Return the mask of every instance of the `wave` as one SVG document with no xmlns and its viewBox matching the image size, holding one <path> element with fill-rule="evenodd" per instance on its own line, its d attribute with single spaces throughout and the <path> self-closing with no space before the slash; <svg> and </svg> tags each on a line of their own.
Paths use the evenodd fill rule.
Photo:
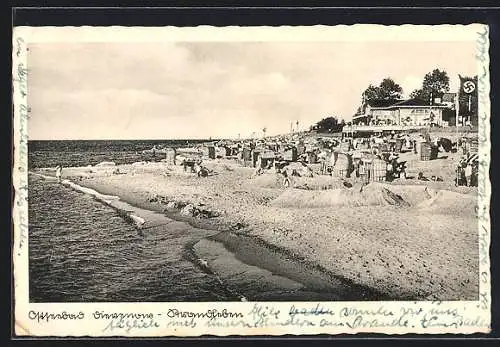
<svg viewBox="0 0 500 347">
<path fill-rule="evenodd" d="M 125 217 L 126 220 L 131 221 L 135 224 L 135 226 L 140 228 L 146 221 L 144 218 L 124 209 L 117 207 L 112 203 L 120 200 L 119 196 L 109 195 L 103 194 L 93 189 L 81 186 L 69 180 L 65 179 L 61 181 L 61 184 L 76 191 L 89 195 L 93 197 L 97 200 L 104 203 L 109 206 L 116 210 Z M 46 180 L 52 181 L 56 181 L 58 178 L 37 173 L 30 172 L 30 174 L 40 177 Z"/>
</svg>

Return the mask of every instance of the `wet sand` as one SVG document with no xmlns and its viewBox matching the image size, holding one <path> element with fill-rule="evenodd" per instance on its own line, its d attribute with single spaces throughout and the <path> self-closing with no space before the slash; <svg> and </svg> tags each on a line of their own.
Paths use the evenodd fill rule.
<svg viewBox="0 0 500 347">
<path fill-rule="evenodd" d="M 231 232 L 222 232 L 199 241 L 193 248 L 200 257 L 207 259 L 210 267 L 214 272 L 218 273 L 224 282 L 231 286 L 237 286 L 246 295 L 249 300 L 270 301 L 288 301 L 293 300 L 310 301 L 343 301 L 382 300 L 390 298 L 371 288 L 363 287 L 343 278 L 334 275 L 321 268 L 289 254 L 284 250 L 265 243 L 261 240 L 250 236 Z"/>
</svg>

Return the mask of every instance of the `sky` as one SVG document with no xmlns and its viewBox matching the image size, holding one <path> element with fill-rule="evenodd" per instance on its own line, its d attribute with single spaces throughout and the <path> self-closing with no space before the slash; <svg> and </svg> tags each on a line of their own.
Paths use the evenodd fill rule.
<svg viewBox="0 0 500 347">
<path fill-rule="evenodd" d="M 421 86 L 424 75 L 436 68 L 443 69 L 449 74 L 452 92 L 458 88 L 458 75 L 476 75 L 475 42 L 415 42 L 385 41 L 381 42 L 344 41 L 340 42 L 197 42 L 36 43 L 29 45 L 29 59 L 28 100 L 31 111 L 28 131 L 30 139 L 142 139 L 233 138 L 260 135 L 266 126 L 268 135 L 290 132 L 290 122 L 298 123 L 302 131 L 326 116 L 334 116 L 350 121 L 360 103 L 363 90 L 370 84 L 378 85 L 384 77 L 390 77 L 402 86 L 405 96 Z"/>
</svg>

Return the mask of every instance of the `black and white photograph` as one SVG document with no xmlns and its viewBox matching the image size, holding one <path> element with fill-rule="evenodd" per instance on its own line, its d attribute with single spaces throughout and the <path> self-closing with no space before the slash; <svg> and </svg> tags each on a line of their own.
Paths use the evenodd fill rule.
<svg viewBox="0 0 500 347">
<path fill-rule="evenodd" d="M 158 36 L 140 41 L 134 35 L 116 40 L 90 40 L 75 28 L 57 28 L 63 40 L 26 40 L 26 67 L 27 201 L 27 287 L 29 304 L 62 303 L 165 303 L 368 302 L 476 302 L 480 300 L 480 248 L 478 188 L 481 184 L 480 129 L 482 125 L 480 94 L 482 70 L 478 61 L 477 27 L 448 41 L 436 28 L 416 40 L 414 33 L 396 26 L 383 29 L 389 35 L 352 35 L 331 35 L 317 40 L 265 38 L 198 40 L 192 36 Z"/>
</svg>

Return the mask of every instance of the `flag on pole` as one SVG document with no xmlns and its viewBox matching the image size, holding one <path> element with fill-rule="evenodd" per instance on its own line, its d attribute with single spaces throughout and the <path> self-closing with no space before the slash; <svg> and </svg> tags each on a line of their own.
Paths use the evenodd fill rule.
<svg viewBox="0 0 500 347">
<path fill-rule="evenodd" d="M 468 119 L 469 121 L 473 118 L 477 119 L 477 76 L 471 77 L 466 77 L 459 75 L 460 83 L 458 94 L 458 115 L 463 119 Z"/>
</svg>

